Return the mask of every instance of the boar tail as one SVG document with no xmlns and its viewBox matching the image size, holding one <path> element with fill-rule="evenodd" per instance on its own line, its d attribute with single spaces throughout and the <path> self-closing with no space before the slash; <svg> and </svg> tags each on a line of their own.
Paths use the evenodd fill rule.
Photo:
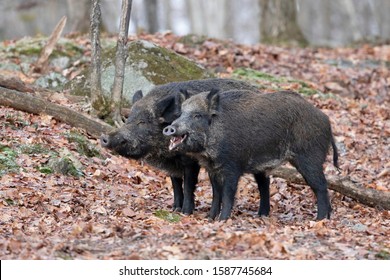
<svg viewBox="0 0 390 280">
<path fill-rule="evenodd" d="M 339 172 L 340 170 L 338 163 L 338 151 L 337 147 L 335 143 L 334 137 L 332 135 L 331 143 L 333 151 L 333 163 L 335 167 L 336 167 Z"/>
</svg>

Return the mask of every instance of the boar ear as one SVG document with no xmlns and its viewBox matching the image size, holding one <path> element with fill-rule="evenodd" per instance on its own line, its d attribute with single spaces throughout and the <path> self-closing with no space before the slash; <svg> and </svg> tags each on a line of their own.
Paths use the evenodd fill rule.
<svg viewBox="0 0 390 280">
<path fill-rule="evenodd" d="M 179 93 L 175 95 L 175 105 L 178 112 L 180 112 L 181 106 L 184 101 L 190 97 L 190 93 L 186 90 L 184 89 L 180 89 Z"/>
<path fill-rule="evenodd" d="M 143 98 L 143 95 L 142 90 L 138 90 L 138 92 L 137 90 L 133 96 L 132 102 L 133 104 Z"/>
<path fill-rule="evenodd" d="M 189 98 L 191 94 L 190 94 L 188 90 L 184 89 L 180 89 L 180 94 L 183 101 Z"/>
<path fill-rule="evenodd" d="M 157 103 L 156 111 L 156 115 L 159 119 L 160 124 L 166 123 L 170 123 L 174 120 L 176 119 L 176 110 L 175 112 L 176 105 L 175 107 L 176 100 L 175 95 L 171 95 L 166 97 Z"/>
<path fill-rule="evenodd" d="M 212 89 L 207 96 L 208 105 L 209 107 L 209 111 L 211 115 L 216 115 L 217 112 L 219 108 L 219 90 L 217 89 Z"/>
</svg>

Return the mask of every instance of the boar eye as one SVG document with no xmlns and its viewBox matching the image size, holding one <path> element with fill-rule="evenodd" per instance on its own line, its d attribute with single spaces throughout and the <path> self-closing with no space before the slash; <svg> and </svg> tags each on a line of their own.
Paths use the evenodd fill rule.
<svg viewBox="0 0 390 280">
<path fill-rule="evenodd" d="M 137 125 L 144 125 L 146 122 L 143 120 L 141 120 L 137 122 Z"/>
<path fill-rule="evenodd" d="M 194 119 L 199 119 L 197 120 L 201 119 L 202 115 L 197 113 L 196 112 L 193 116 Z"/>
</svg>

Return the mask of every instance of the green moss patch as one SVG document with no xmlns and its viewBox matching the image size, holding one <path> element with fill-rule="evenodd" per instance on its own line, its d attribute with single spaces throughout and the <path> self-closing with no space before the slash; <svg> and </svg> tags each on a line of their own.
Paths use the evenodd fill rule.
<svg viewBox="0 0 390 280">
<path fill-rule="evenodd" d="M 170 211 L 162 210 L 158 210 L 153 214 L 157 217 L 164 220 L 169 222 L 172 223 L 176 223 L 180 221 L 181 219 L 181 218 L 178 214 L 169 212 Z"/>
<path fill-rule="evenodd" d="M 308 96 L 316 94 L 320 92 L 312 86 L 305 82 L 304 81 L 290 78 L 276 76 L 266 73 L 252 69 L 246 68 L 239 68 L 233 71 L 233 78 L 243 79 L 255 84 L 262 90 L 269 91 L 292 90 Z"/>
<path fill-rule="evenodd" d="M 99 151 L 95 146 L 91 144 L 85 136 L 76 132 L 71 132 L 67 134 L 66 135 L 66 139 L 67 138 L 69 142 L 74 143 L 76 144 L 78 153 L 82 155 L 84 155 L 88 157 L 101 157 L 101 155 Z"/>
<path fill-rule="evenodd" d="M 17 152 L 13 150 L 9 147 L 8 146 L 0 145 L 0 176 L 5 175 L 3 174 L 9 173 L 18 172 L 19 168 L 19 166 L 16 162 Z"/>
</svg>

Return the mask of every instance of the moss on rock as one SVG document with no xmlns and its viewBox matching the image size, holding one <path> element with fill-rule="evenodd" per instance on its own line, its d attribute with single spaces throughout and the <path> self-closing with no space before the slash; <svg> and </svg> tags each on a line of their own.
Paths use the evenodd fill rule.
<svg viewBox="0 0 390 280">
<path fill-rule="evenodd" d="M 172 51 L 144 40 L 129 42 L 128 49 L 128 56 L 126 61 L 123 94 L 123 99 L 124 103 L 131 104 L 132 97 L 135 92 L 140 89 L 147 92 L 156 85 L 172 82 L 206 78 L 213 76 L 203 68 L 203 67 L 188 59 Z M 103 92 L 108 98 L 110 96 L 115 74 L 115 59 L 116 49 L 112 48 L 102 52 L 102 74 L 101 79 Z M 68 85 L 74 95 L 88 95 L 90 90 L 88 69 Z"/>
</svg>

